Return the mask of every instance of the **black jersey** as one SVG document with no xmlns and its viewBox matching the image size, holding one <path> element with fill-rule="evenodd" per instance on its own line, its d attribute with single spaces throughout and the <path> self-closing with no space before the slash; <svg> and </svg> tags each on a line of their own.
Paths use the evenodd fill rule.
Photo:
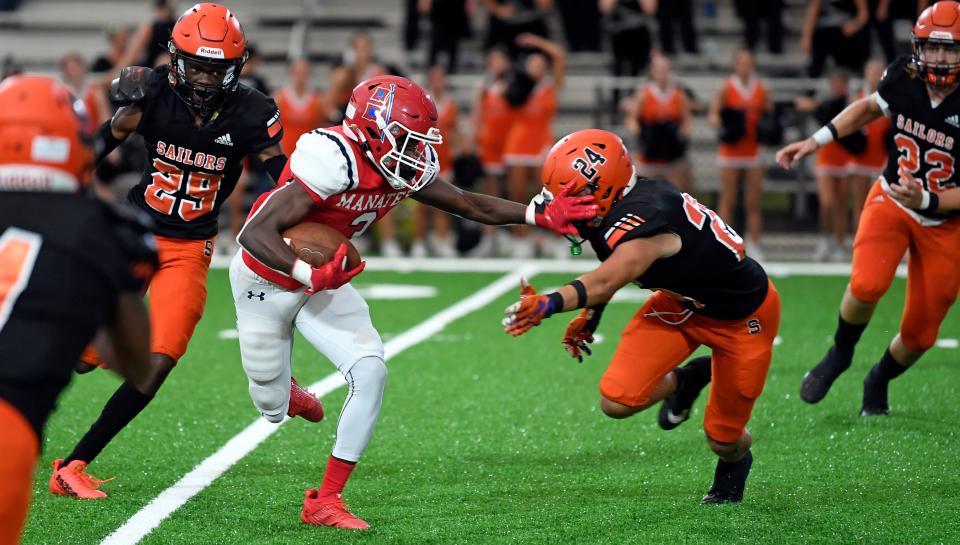
<svg viewBox="0 0 960 545">
<path fill-rule="evenodd" d="M 75 363 L 98 329 L 112 318 L 119 292 L 140 292 L 156 258 L 152 237 L 146 227 L 118 214 L 114 208 L 84 196 L 67 194 L 0 192 L 0 269 L 8 279 L 13 272 L 14 282 L 0 280 L 0 395 L 20 410 L 39 433 L 59 394 L 69 381 Z"/>
<path fill-rule="evenodd" d="M 726 320 L 740 319 L 759 308 L 767 296 L 768 282 L 766 273 L 756 261 L 744 255 L 744 241 L 711 210 L 698 203 L 692 196 L 681 192 L 669 182 L 638 177 L 632 190 L 611 209 L 598 228 L 582 229 L 581 233 L 591 244 L 601 261 L 606 260 L 619 244 L 638 238 L 645 238 L 666 232 L 675 234 L 681 239 L 682 249 L 675 255 L 655 261 L 635 282 L 643 288 L 668 291 L 679 298 L 689 310 L 708 317 Z"/>
<path fill-rule="evenodd" d="M 959 180 L 956 171 L 954 148 L 960 135 L 960 93 L 955 91 L 949 95 L 935 108 L 932 104 L 925 84 L 920 78 L 912 76 L 909 68 L 910 56 L 901 56 L 887 67 L 878 86 L 879 103 L 891 119 L 892 137 L 887 140 L 888 158 L 883 177 L 887 183 L 899 183 L 899 170 L 903 169 L 919 180 L 928 191 L 937 192 L 957 186 Z M 911 211 L 936 223 L 949 215 L 928 212 Z"/>
<path fill-rule="evenodd" d="M 206 239 L 216 235 L 219 208 L 234 189 L 242 169 L 242 161 L 248 155 L 280 143 L 282 134 L 278 110 L 274 100 L 242 84 L 231 98 L 202 126 L 196 128 L 189 107 L 176 95 L 168 80 L 170 69 L 165 66 L 146 73 L 143 96 L 134 101 L 142 111 L 142 118 L 136 130 L 143 138 L 148 158 L 140 183 L 129 192 L 128 200 L 138 207 L 150 213 L 156 225 L 156 234 L 185 239 Z"/>
</svg>

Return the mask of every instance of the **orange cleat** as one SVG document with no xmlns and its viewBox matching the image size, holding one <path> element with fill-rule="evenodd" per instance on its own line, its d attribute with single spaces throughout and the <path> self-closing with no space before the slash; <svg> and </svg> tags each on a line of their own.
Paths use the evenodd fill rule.
<svg viewBox="0 0 960 545">
<path fill-rule="evenodd" d="M 348 529 L 361 530 L 369 529 L 369 524 L 351 513 L 339 494 L 334 498 L 320 498 L 318 489 L 310 489 L 306 491 L 306 495 L 301 513 L 301 520 L 305 523 L 320 526 L 325 526 Z"/>
<path fill-rule="evenodd" d="M 113 478 L 101 480 L 85 472 L 88 463 L 78 460 L 74 461 L 63 467 L 63 459 L 57 459 L 51 464 L 54 469 L 49 482 L 49 488 L 52 493 L 84 499 L 98 499 L 107 497 L 107 494 L 98 489 L 104 483 L 113 480 Z"/>
<path fill-rule="evenodd" d="M 287 414 L 291 417 L 299 416 L 311 422 L 320 422 L 324 416 L 324 410 L 321 401 L 308 391 L 300 386 L 294 378 L 291 378 L 291 388 L 289 405 Z"/>
</svg>

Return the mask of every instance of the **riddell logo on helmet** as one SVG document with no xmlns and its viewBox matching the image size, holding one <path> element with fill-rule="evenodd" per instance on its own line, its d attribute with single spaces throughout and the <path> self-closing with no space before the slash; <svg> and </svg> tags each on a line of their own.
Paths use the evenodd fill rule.
<svg viewBox="0 0 960 545">
<path fill-rule="evenodd" d="M 212 58 L 224 59 L 225 57 L 223 50 L 219 48 L 213 48 L 202 46 L 197 50 L 196 55 L 201 56 Z"/>
<path fill-rule="evenodd" d="M 941 31 L 932 31 L 929 37 L 930 39 L 953 40 L 953 36 L 951 32 Z"/>
</svg>

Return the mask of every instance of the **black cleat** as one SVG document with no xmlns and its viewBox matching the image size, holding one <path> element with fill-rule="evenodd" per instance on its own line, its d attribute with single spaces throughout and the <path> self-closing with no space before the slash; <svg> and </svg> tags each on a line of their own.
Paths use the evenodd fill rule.
<svg viewBox="0 0 960 545">
<path fill-rule="evenodd" d="M 752 463 L 752 452 L 748 450 L 744 458 L 735 463 L 727 463 L 719 459 L 715 473 L 714 484 L 706 496 L 699 502 L 704 505 L 713 504 L 736 503 L 742 502 L 745 485 Z"/>
<path fill-rule="evenodd" d="M 87 363 L 81 360 L 77 360 L 74 365 L 74 371 L 78 374 L 85 374 L 90 372 L 98 368 L 98 365 L 92 364 Z"/>
<path fill-rule="evenodd" d="M 863 404 L 860 412 L 860 416 L 870 416 L 889 415 L 890 411 L 888 400 L 888 391 L 889 381 L 876 378 L 876 372 L 874 367 L 867 375 L 864 380 Z"/>
<path fill-rule="evenodd" d="M 800 389 L 800 396 L 803 401 L 812 404 L 818 403 L 826 396 L 835 380 L 850 366 L 850 361 L 840 362 L 835 347 L 831 347 L 823 359 L 812 369 L 804 375 Z"/>
<path fill-rule="evenodd" d="M 710 381 L 710 356 L 702 356 L 691 360 L 682 368 L 678 367 L 675 371 L 678 377 L 678 390 L 666 397 L 661 404 L 658 415 L 658 425 L 665 430 L 671 430 L 677 427 L 688 419 L 690 415 L 690 409 L 702 390 Z"/>
</svg>

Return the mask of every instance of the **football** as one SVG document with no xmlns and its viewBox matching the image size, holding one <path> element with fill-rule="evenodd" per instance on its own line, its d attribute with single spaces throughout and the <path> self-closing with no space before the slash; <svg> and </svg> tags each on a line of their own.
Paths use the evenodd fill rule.
<svg viewBox="0 0 960 545">
<path fill-rule="evenodd" d="M 287 240 L 291 248 L 299 258 L 314 267 L 318 267 L 330 261 L 340 244 L 346 243 L 348 248 L 347 253 L 347 268 L 350 269 L 357 266 L 361 260 L 359 252 L 342 233 L 326 225 L 313 222 L 304 222 L 287 229 L 282 233 L 282 237 Z"/>
</svg>

